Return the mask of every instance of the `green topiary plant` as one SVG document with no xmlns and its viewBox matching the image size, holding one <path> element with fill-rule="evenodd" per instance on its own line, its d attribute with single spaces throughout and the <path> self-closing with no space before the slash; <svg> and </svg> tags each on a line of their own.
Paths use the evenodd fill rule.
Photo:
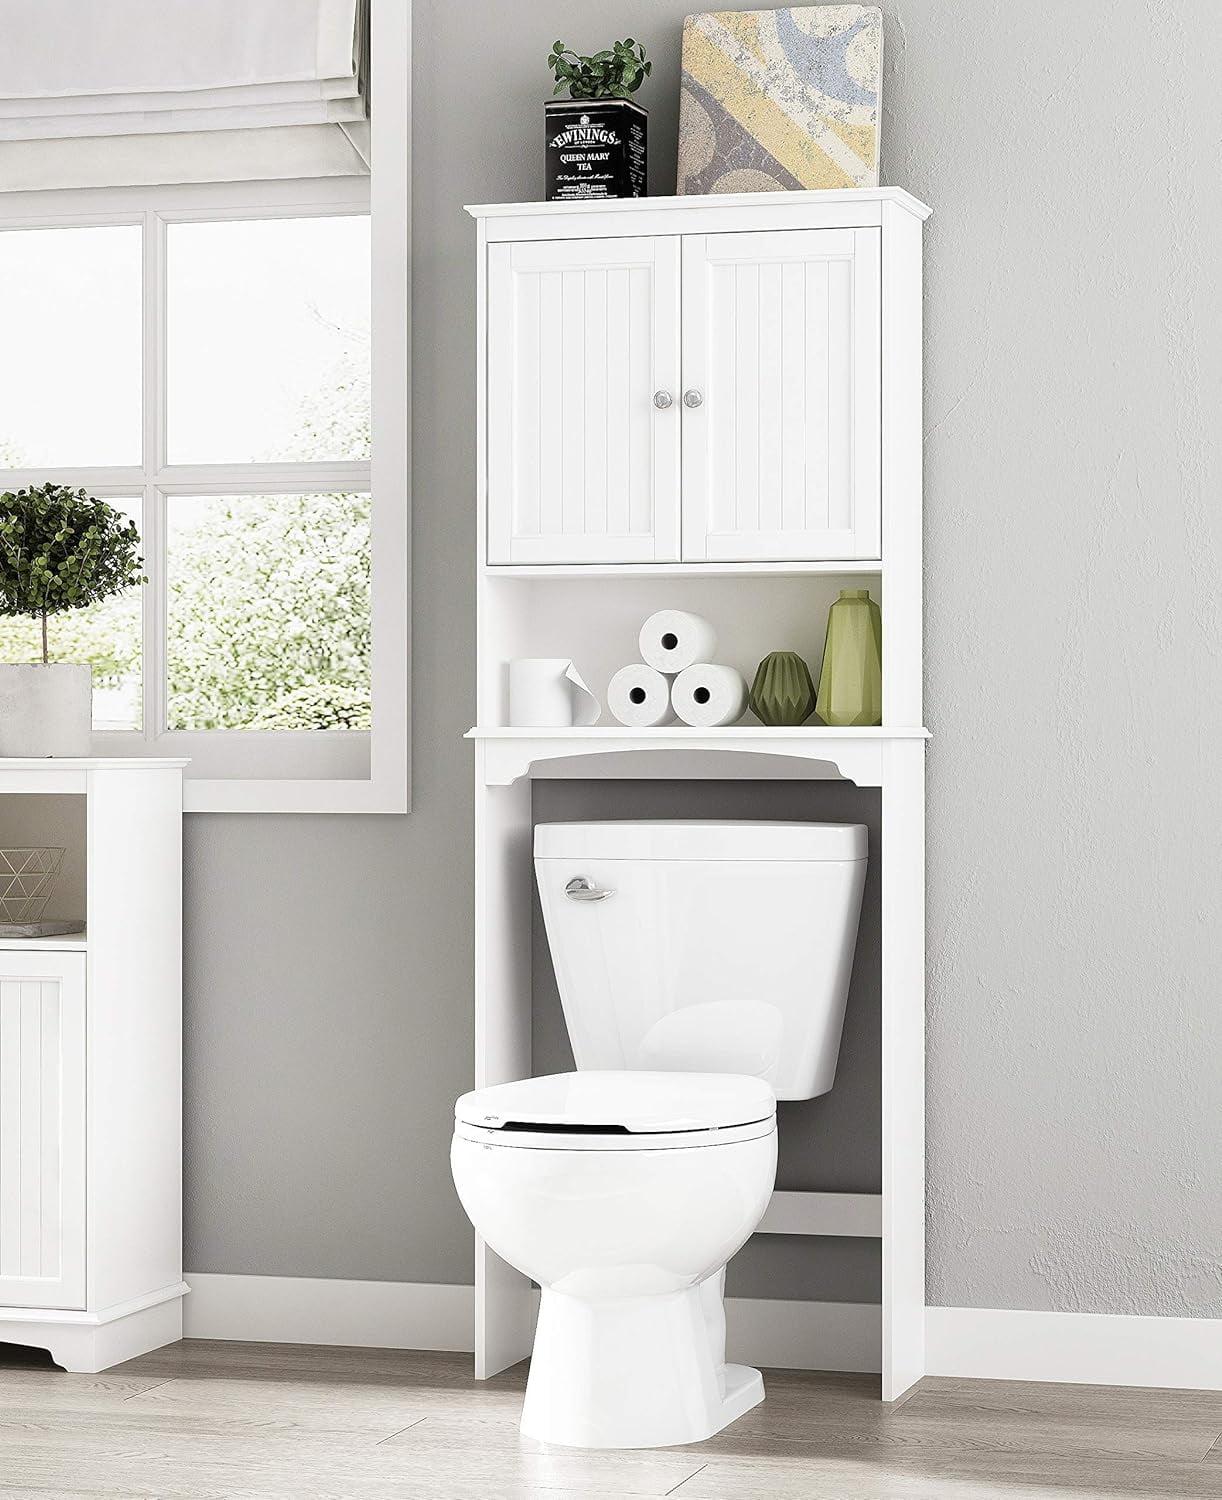
<svg viewBox="0 0 1222 1500">
<path fill-rule="evenodd" d="M 555 41 L 547 64 L 553 69 L 556 83 L 553 93 L 558 94 L 567 88 L 572 99 L 627 98 L 638 89 L 643 81 L 651 73 L 652 64 L 646 57 L 644 45 L 629 38 L 615 43 L 613 47 L 590 56 L 579 55 L 566 48 L 561 41 Z"/>
<path fill-rule="evenodd" d="M 145 582 L 138 527 L 123 514 L 105 502 L 65 486 L 50 483 L 0 495 L 0 617 L 27 616 L 41 620 L 43 664 L 48 663 L 47 616 L 81 608 Z"/>
</svg>

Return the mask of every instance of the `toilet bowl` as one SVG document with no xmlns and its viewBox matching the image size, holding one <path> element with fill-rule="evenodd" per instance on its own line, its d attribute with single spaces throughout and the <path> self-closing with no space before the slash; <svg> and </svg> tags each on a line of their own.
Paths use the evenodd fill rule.
<svg viewBox="0 0 1222 1500">
<path fill-rule="evenodd" d="M 468 1216 L 493 1251 L 541 1287 L 540 1309 L 521 1430 L 543 1441 L 590 1447 L 653 1447 L 707 1439 L 765 1397 L 758 1371 L 725 1363 L 724 1266 L 760 1223 L 773 1189 L 776 1161 L 775 1100 L 813 1098 L 833 1087 L 864 885 L 868 831 L 858 824 L 660 822 L 540 824 L 535 831 L 535 868 L 545 925 L 577 1072 L 496 1084 L 458 1099 L 451 1156 L 454 1182 Z"/>
<path fill-rule="evenodd" d="M 759 1371 L 725 1363 L 724 1266 L 761 1219 L 772 1192 L 776 1162 L 775 1101 L 771 1089 L 757 1078 L 725 1074 L 592 1072 L 519 1081 L 466 1094 L 458 1102 L 451 1160 L 456 1189 L 475 1227 L 499 1256 L 541 1285 L 540 1311 L 522 1420 L 523 1434 L 545 1441 L 592 1448 L 654 1447 L 706 1439 L 764 1398 Z"/>
</svg>

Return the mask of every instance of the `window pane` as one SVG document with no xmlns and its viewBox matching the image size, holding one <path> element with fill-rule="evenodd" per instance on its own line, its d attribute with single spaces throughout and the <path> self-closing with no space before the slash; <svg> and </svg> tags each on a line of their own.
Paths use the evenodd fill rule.
<svg viewBox="0 0 1222 1500">
<path fill-rule="evenodd" d="M 142 298 L 140 226 L 2 230 L 0 245 L 0 468 L 137 465 L 141 462 Z"/>
<path fill-rule="evenodd" d="M 137 587 L 82 609 L 51 616 L 48 621 L 48 654 L 52 661 L 92 665 L 93 671 L 93 725 L 95 730 L 139 730 L 142 726 L 142 589 Z M 0 619 L 0 661 L 17 663 L 41 660 L 41 628 L 37 621 L 24 617 Z M 107 497 L 108 503 L 141 525 L 141 499 Z"/>
<path fill-rule="evenodd" d="M 170 462 L 364 460 L 370 456 L 370 282 L 368 217 L 346 216 L 171 225 L 168 230 L 168 453 Z"/>
<path fill-rule="evenodd" d="M 367 729 L 370 725 L 370 502 L 368 494 L 170 497 L 167 502 L 167 618 L 168 728 L 175 730 L 236 729 L 262 730 Z"/>
</svg>

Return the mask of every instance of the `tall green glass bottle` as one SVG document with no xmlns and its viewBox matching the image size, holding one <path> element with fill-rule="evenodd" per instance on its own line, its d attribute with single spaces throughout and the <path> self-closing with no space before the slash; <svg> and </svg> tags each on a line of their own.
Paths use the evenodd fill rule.
<svg viewBox="0 0 1222 1500">
<path fill-rule="evenodd" d="M 881 614 L 878 604 L 871 599 L 868 588 L 840 590 L 839 598 L 830 607 L 815 712 L 826 725 L 837 727 L 880 726 L 882 718 L 881 673 Z"/>
</svg>

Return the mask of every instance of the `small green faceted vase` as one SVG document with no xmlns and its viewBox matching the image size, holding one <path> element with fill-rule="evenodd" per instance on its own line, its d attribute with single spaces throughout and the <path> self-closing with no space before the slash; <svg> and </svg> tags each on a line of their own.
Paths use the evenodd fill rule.
<svg viewBox="0 0 1222 1500">
<path fill-rule="evenodd" d="M 839 597 L 830 608 L 815 711 L 825 724 L 835 727 L 864 727 L 881 725 L 882 716 L 881 673 L 881 614 L 878 604 L 871 599 L 868 589 L 840 590 Z"/>
<path fill-rule="evenodd" d="M 769 653 L 759 664 L 750 693 L 749 703 L 752 710 L 764 725 L 771 727 L 800 725 L 808 719 L 815 709 L 816 699 L 815 689 L 807 663 L 795 653 L 787 651 Z"/>
</svg>

